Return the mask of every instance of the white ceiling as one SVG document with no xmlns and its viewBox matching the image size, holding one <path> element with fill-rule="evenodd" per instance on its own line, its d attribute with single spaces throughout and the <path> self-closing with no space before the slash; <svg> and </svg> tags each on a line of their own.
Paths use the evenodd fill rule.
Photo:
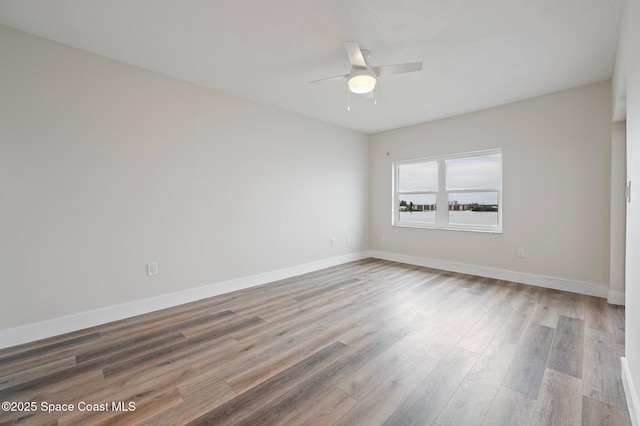
<svg viewBox="0 0 640 426">
<path fill-rule="evenodd" d="M 373 133 L 490 107 L 611 78 L 613 69 L 623 0 L 219 0 L 0 0 L 0 22 L 21 30 L 160 73 L 366 133 Z M 349 72 L 350 67 L 342 42 L 355 41 L 370 51 L 372 65 L 424 61 L 424 71 L 380 78 L 377 104 L 352 95 L 350 112 L 346 108 L 346 81 L 309 85 L 309 81 Z"/>
</svg>

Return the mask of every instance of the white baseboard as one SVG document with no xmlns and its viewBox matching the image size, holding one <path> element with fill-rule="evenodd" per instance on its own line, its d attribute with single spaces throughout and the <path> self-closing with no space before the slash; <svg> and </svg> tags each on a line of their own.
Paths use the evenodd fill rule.
<svg viewBox="0 0 640 426">
<path fill-rule="evenodd" d="M 83 329 L 167 308 L 227 293 L 268 283 L 370 257 L 370 252 L 360 252 L 326 259 L 282 269 L 217 283 L 173 293 L 127 303 L 61 317 L 8 329 L 0 330 L 0 349 Z"/>
<path fill-rule="evenodd" d="M 432 268 L 508 281 L 582 294 L 604 298 L 608 296 L 609 290 L 607 286 L 599 284 L 583 282 L 519 272 L 487 267 L 426 258 L 395 253 L 378 251 L 371 251 L 371 257 Z"/>
<path fill-rule="evenodd" d="M 625 294 L 626 293 L 617 291 L 611 290 L 609 290 L 607 298 L 608 303 L 615 305 L 620 305 L 624 306 L 625 304 Z"/>
<path fill-rule="evenodd" d="M 640 426 L 638 415 L 640 412 L 640 403 L 629 369 L 628 364 L 625 357 L 621 357 L 621 374 L 630 418 L 633 426 Z"/>
<path fill-rule="evenodd" d="M 273 271 L 212 284 L 205 286 L 95 310 L 52 319 L 8 329 L 0 330 L 0 349 L 83 329 L 211 297 L 264 284 L 369 257 L 485 277 L 515 282 L 611 299 L 610 303 L 624 304 L 624 293 L 610 291 L 603 285 L 569 280 L 494 268 L 439 260 L 382 251 L 365 251 L 331 258 Z"/>
</svg>

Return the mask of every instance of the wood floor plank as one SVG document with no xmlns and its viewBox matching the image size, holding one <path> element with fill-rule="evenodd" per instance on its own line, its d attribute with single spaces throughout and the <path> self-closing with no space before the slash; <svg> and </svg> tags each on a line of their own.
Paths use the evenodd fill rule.
<svg viewBox="0 0 640 426">
<path fill-rule="evenodd" d="M 175 387 L 168 390 L 136 403 L 135 407 L 135 411 L 121 411 L 114 415 L 108 417 L 101 422 L 103 424 L 139 424 L 159 413 L 166 411 L 182 403 L 183 399 Z"/>
<path fill-rule="evenodd" d="M 176 388 L 171 388 L 156 391 L 148 392 L 141 396 L 129 397 L 119 410 L 114 410 L 110 401 L 108 404 L 109 409 L 105 411 L 91 411 L 87 410 L 70 413 L 66 413 L 59 417 L 58 425 L 62 425 L 89 424 L 94 425 L 100 424 L 104 425 L 113 424 L 137 424 L 158 413 L 175 406 L 182 402 L 182 398 Z M 76 407 L 80 407 L 77 402 Z M 128 405 L 130 401 L 133 405 Z"/>
<path fill-rule="evenodd" d="M 172 377 L 174 381 L 180 380 L 184 381 L 193 376 L 198 376 L 198 372 L 202 374 L 213 368 L 223 368 L 231 360 L 239 356 L 242 346 L 229 337 L 225 339 L 217 340 L 212 346 L 204 343 L 196 347 L 186 346 L 184 351 L 177 351 L 146 361 L 143 368 L 122 370 L 106 377 L 105 382 L 112 386 L 130 387 L 145 383 L 149 383 L 160 377 L 167 378 Z"/>
<path fill-rule="evenodd" d="M 103 358 L 112 353 L 130 349 L 134 347 L 140 347 L 147 344 L 151 346 L 161 346 L 157 342 L 166 338 L 170 339 L 174 336 L 179 336 L 183 330 L 187 330 L 196 326 L 203 326 L 207 328 L 211 327 L 215 324 L 216 326 L 226 319 L 233 319 L 235 316 L 232 311 L 226 310 L 213 314 L 205 313 L 191 317 L 170 320 L 171 318 L 165 320 L 161 323 L 156 323 L 149 326 L 141 327 L 135 335 L 111 336 L 111 338 L 102 338 L 98 344 L 94 345 L 91 349 L 80 352 L 77 356 L 78 363 L 88 362 L 99 358 Z"/>
<path fill-rule="evenodd" d="M 504 281 L 498 280 L 492 280 L 489 289 L 481 294 L 480 301 L 481 304 L 486 307 L 492 307 L 495 305 L 507 306 L 498 302 L 509 292 L 509 288 Z M 474 277 L 470 276 L 470 280 L 474 281 Z"/>
<path fill-rule="evenodd" d="M 439 333 L 429 342 L 425 348 L 430 356 L 437 358 L 442 358 L 448 354 L 463 338 L 468 332 L 486 313 L 490 308 L 490 306 L 476 303 L 481 299 L 476 295 L 466 293 L 461 296 L 452 300 L 451 305 L 444 307 L 450 314 L 443 317 L 445 321 L 434 319 L 439 326 Z"/>
<path fill-rule="evenodd" d="M 609 312 L 608 305 L 605 299 L 590 296 L 586 297 L 585 315 L 586 327 L 612 333 L 614 332 L 613 325 Z"/>
<path fill-rule="evenodd" d="M 496 339 L 492 341 L 471 369 L 436 420 L 440 426 L 454 426 L 463 425 L 468 426 L 481 425 L 490 407 L 517 349 L 516 345 Z"/>
<path fill-rule="evenodd" d="M 146 424 L 277 424 L 364 425 L 393 424 L 475 425 L 598 424 L 629 424 L 620 375 L 620 356 L 624 354 L 624 308 L 607 304 L 604 299 L 376 259 L 365 259 L 262 285 L 6 349 L 0 350 L 0 400 L 63 403 L 129 401 L 136 403 L 136 412 L 0 412 L 0 424 Z"/>
<path fill-rule="evenodd" d="M 316 289 L 295 296 L 294 299 L 300 302 L 302 301 L 306 301 L 313 298 L 322 298 L 329 292 L 336 289 L 342 289 L 346 286 L 358 283 L 359 284 L 364 282 L 358 278 L 352 278 L 343 281 L 339 281 L 330 285 L 326 285 Z"/>
<path fill-rule="evenodd" d="M 144 345 L 127 350 L 121 350 L 113 354 L 108 354 L 104 357 L 81 364 L 77 364 L 70 368 L 17 384 L 6 389 L 0 389 L 0 396 L 19 391 L 33 386 L 45 386 L 85 372 L 97 369 L 101 369 L 105 377 L 124 372 L 130 369 L 135 369 L 139 365 L 149 360 L 155 360 L 162 356 L 183 350 L 187 346 L 194 346 L 200 342 L 218 337 L 223 339 L 227 331 L 242 327 L 260 320 L 255 317 L 223 328 L 213 328 L 205 334 L 189 339 L 188 345 L 181 341 L 185 337 L 175 333 L 164 338 L 161 345 L 158 341 L 151 348 Z"/>
<path fill-rule="evenodd" d="M 518 392 L 502 386 L 499 389 L 483 422 L 483 426 L 531 426 L 531 419 L 529 415 L 533 405 L 535 404 L 535 400 L 524 395 Z"/>
<path fill-rule="evenodd" d="M 583 362 L 584 330 L 584 321 L 579 319 L 564 316 L 560 316 L 557 328 L 553 342 L 548 362 L 548 367 L 562 373 L 570 375 L 577 378 L 582 378 Z"/>
<path fill-rule="evenodd" d="M 462 288 L 458 284 L 460 278 L 456 274 L 450 273 L 441 273 L 425 280 L 420 284 L 411 288 L 410 292 L 412 296 L 424 302 L 426 306 L 432 308 L 440 306 L 441 302 L 453 300 L 456 294 L 463 294 L 467 292 L 468 288 Z"/>
<path fill-rule="evenodd" d="M 31 401 L 40 402 L 45 401 L 55 403 L 67 403 L 104 387 L 105 382 L 101 371 L 97 370 L 93 370 L 73 377 L 73 380 L 68 380 L 52 383 L 46 386 L 33 388 L 10 394 L 6 399 L 10 401 Z M 0 412 L 0 422 L 3 419 L 2 412 Z M 43 415 L 37 416 L 42 422 Z"/>
<path fill-rule="evenodd" d="M 585 316 L 586 296 L 574 293 L 564 293 L 562 304 L 560 310 L 560 314 L 565 316 L 579 319 L 584 320 Z"/>
<path fill-rule="evenodd" d="M 115 347 L 107 350 L 101 349 L 94 354 L 88 354 L 82 351 L 77 357 L 77 363 L 80 365 L 97 365 L 104 367 L 124 361 L 154 353 L 163 348 L 173 348 L 187 340 L 181 332 L 176 331 L 169 334 L 159 334 L 156 338 L 148 340 L 147 339 L 135 341 L 123 346 L 119 344 Z"/>
<path fill-rule="evenodd" d="M 290 350 L 270 359 L 259 365 L 231 378 L 226 381 L 238 395 L 240 394 L 301 361 L 321 349 L 337 341 L 345 333 L 357 327 L 351 323 L 346 323 L 341 326 L 329 330 L 325 333 L 313 338 Z"/>
<path fill-rule="evenodd" d="M 537 305 L 524 291 L 513 309 L 511 314 L 497 333 L 496 338 L 504 340 L 510 343 L 518 343 L 519 341 L 524 335 L 530 323 L 537 308 Z"/>
<path fill-rule="evenodd" d="M 402 333 L 391 333 L 383 339 L 373 340 L 365 339 L 349 353 L 330 365 L 322 369 L 277 398 L 271 401 L 236 424 L 248 426 L 258 424 L 265 425 L 281 423 L 286 424 L 289 417 L 293 414 L 309 411 L 314 403 L 313 395 L 317 398 L 322 397 L 345 375 L 356 371 L 370 359 L 374 358 L 391 346 L 402 337 Z"/>
<path fill-rule="evenodd" d="M 293 389 L 261 407 L 242 420 L 236 423 L 239 426 L 252 426 L 258 424 L 262 425 L 291 424 L 294 418 L 303 418 L 309 413 L 317 409 L 317 403 L 322 400 L 329 399 L 332 392 L 339 391 L 346 396 L 341 390 L 332 386 L 348 366 L 348 362 L 338 360 L 301 383 Z M 348 397 L 347 403 L 353 405 L 352 398 Z"/>
<path fill-rule="evenodd" d="M 212 382 L 225 381 L 244 372 L 269 360 L 291 349 L 324 332 L 324 329 L 314 325 L 299 330 L 289 325 L 281 328 L 278 332 L 274 331 L 262 338 L 255 338 L 236 346 L 237 352 L 228 355 L 223 352 L 209 358 L 204 365 L 200 364 L 195 367 L 194 375 L 184 378 L 179 385 L 182 395 L 186 392 L 194 393 L 210 386 Z M 167 369 L 166 363 L 156 367 L 161 373 Z M 225 357 L 221 361 L 218 356 Z"/>
<path fill-rule="evenodd" d="M 562 314 L 558 321 L 558 325 L 549 356 L 549 360 L 547 366 L 555 370 L 578 378 L 582 378 L 582 360 L 584 341 L 584 321 L 576 318 L 566 317 Z"/>
<path fill-rule="evenodd" d="M 140 422 L 140 424 L 149 426 L 164 425 L 181 425 L 192 421 L 202 415 L 202 407 L 206 406 L 210 410 L 234 398 L 237 394 L 232 390 L 227 383 L 219 382 L 212 382 L 205 386 L 199 387 L 196 392 L 192 387 L 190 392 L 184 392 L 178 389 L 183 399 L 181 403 L 159 412 L 145 420 Z"/>
<path fill-rule="evenodd" d="M 327 365 L 331 365 L 344 354 L 351 352 L 347 346 L 339 342 L 336 342 L 309 357 L 254 387 L 250 390 L 223 404 L 208 411 L 193 421 L 188 423 L 192 425 L 214 424 L 218 425 L 235 424 L 268 404 L 274 399 L 302 382 L 307 378 Z"/>
<path fill-rule="evenodd" d="M 584 395 L 601 402 L 627 410 L 626 402 L 621 377 L 620 357 L 624 356 L 624 347 L 618 343 L 615 334 L 591 328 L 587 328 L 585 332 L 583 380 Z"/>
<path fill-rule="evenodd" d="M 70 369 L 76 365 L 76 358 L 73 356 L 69 356 L 55 361 L 42 364 L 32 368 L 18 371 L 14 373 L 3 376 L 0 380 L 0 389 L 5 389 L 18 386 L 18 385 L 35 380 L 52 373 L 56 373 L 61 371 Z"/>
<path fill-rule="evenodd" d="M 560 313 L 563 296 L 561 292 L 553 290 L 546 290 L 543 295 L 541 302 L 540 302 L 532 320 L 535 323 L 552 328 L 556 328 Z"/>
<path fill-rule="evenodd" d="M 615 335 L 620 337 L 619 343 L 624 344 L 625 328 L 625 307 L 623 306 L 608 305 L 608 309 L 612 323 Z"/>
<path fill-rule="evenodd" d="M 197 347 L 204 341 L 211 339 L 216 339 L 220 341 L 226 341 L 228 338 L 217 331 L 194 338 L 186 339 L 167 346 L 157 348 L 156 350 L 116 362 L 103 368 L 103 374 L 107 377 L 123 374 L 128 374 L 137 369 L 139 365 L 152 361 L 173 356 L 181 356 L 187 349 Z"/>
<path fill-rule="evenodd" d="M 631 421 L 628 412 L 619 408 L 601 402 L 585 396 L 583 396 L 582 407 L 582 425 L 585 426 L 593 425 L 602 426 L 631 426 Z"/>
<path fill-rule="evenodd" d="M 468 275 L 464 278 L 464 282 L 470 283 L 469 292 L 478 295 L 482 295 L 497 287 L 498 279 L 486 278 L 479 280 L 475 277 Z"/>
<path fill-rule="evenodd" d="M 0 363 L 0 378 L 22 371 L 27 371 L 48 363 L 54 363 L 64 358 L 75 357 L 77 362 L 77 355 L 87 348 L 92 346 L 96 342 L 102 339 L 101 338 L 97 340 L 87 340 L 68 347 L 58 348 L 50 352 L 42 352 L 29 356 L 22 357 L 18 360 L 6 363 L 7 364 Z"/>
<path fill-rule="evenodd" d="M 395 370 L 406 364 L 408 360 L 414 356 L 432 337 L 436 333 L 434 329 L 427 328 L 427 329 L 416 330 L 412 331 L 392 346 L 379 356 L 373 359 L 357 371 L 338 382 L 337 386 L 356 399 L 361 400 L 376 388 L 390 376 L 394 374 Z"/>
<path fill-rule="evenodd" d="M 572 376 L 561 373 L 551 369 L 547 369 L 544 377 L 539 396 L 529 415 L 532 426 L 542 425 L 559 426 L 580 426 L 582 422 L 582 381 Z"/>
<path fill-rule="evenodd" d="M 514 308 L 522 296 L 523 294 L 523 285 L 512 282 L 506 281 L 499 281 L 499 283 L 503 285 L 506 291 L 502 294 L 500 296 L 496 302 L 498 304 L 512 308 Z"/>
<path fill-rule="evenodd" d="M 536 303 L 539 304 L 543 302 L 543 299 L 545 295 L 549 290 L 548 289 L 534 286 L 528 286 L 524 289 L 528 297 Z"/>
<path fill-rule="evenodd" d="M 403 402 L 386 420 L 383 424 L 388 425 L 421 425 L 433 423 L 450 398 L 462 381 L 477 359 L 479 355 L 461 348 L 454 348 L 434 369 Z"/>
<path fill-rule="evenodd" d="M 9 348 L 2 350 L 0 356 L 0 366 L 8 365 L 13 361 L 25 358 L 32 358 L 39 357 L 41 354 L 53 352 L 61 348 L 77 345 L 84 342 L 98 340 L 102 335 L 98 332 L 89 333 L 87 332 L 79 332 L 79 336 L 70 335 L 72 336 L 63 335 Z"/>
<path fill-rule="evenodd" d="M 427 355 L 422 351 L 415 354 L 404 364 L 399 368 L 395 370 L 381 382 L 370 392 L 369 392 L 349 411 L 335 423 L 340 426 L 357 425 L 380 425 L 387 419 L 431 372 L 437 366 L 440 361 Z"/>
<path fill-rule="evenodd" d="M 261 317 L 266 322 L 260 327 L 236 332 L 233 336 L 237 341 L 242 342 L 267 334 L 283 326 L 289 326 L 296 325 L 301 328 L 313 324 L 325 328 L 330 328 L 336 324 L 340 324 L 345 322 L 333 316 L 334 313 L 341 310 L 350 301 L 342 299 L 337 303 L 333 303 L 329 300 L 321 303 L 317 302 L 311 305 L 304 303 L 300 304 L 294 309 L 287 309 L 280 314 L 269 318 Z M 334 321 L 327 321 L 321 324 L 321 320 L 327 316 L 332 317 Z"/>
<path fill-rule="evenodd" d="M 328 299 L 326 300 L 315 301 L 312 303 L 301 303 L 297 306 L 270 316 L 263 315 L 262 318 L 269 323 L 293 323 L 303 321 L 309 322 L 310 321 L 316 322 L 320 325 L 328 327 L 335 322 L 344 322 L 344 319 L 348 314 L 344 312 L 351 306 L 357 305 L 356 297 L 352 299 L 348 298 L 346 299 L 339 299 L 334 302 Z M 329 319 L 324 323 L 320 320 L 327 318 Z"/>
<path fill-rule="evenodd" d="M 314 402 L 308 409 L 299 411 L 288 419 L 287 416 L 282 418 L 283 424 L 302 425 L 330 425 L 334 423 L 354 406 L 358 401 L 347 394 L 339 388 L 332 388 L 329 392 Z"/>
<path fill-rule="evenodd" d="M 481 353 L 485 350 L 511 313 L 512 309 L 502 305 L 496 304 L 476 323 L 462 339 L 458 346 L 477 353 Z"/>
<path fill-rule="evenodd" d="M 544 374 L 554 334 L 554 329 L 537 324 L 531 324 L 523 337 L 523 339 L 504 379 L 502 385 L 521 393 L 531 398 L 537 398 Z"/>
</svg>

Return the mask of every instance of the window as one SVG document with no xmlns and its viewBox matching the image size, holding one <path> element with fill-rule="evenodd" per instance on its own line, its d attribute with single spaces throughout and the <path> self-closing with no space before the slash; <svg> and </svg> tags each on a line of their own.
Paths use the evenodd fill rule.
<svg viewBox="0 0 640 426">
<path fill-rule="evenodd" d="M 502 150 L 487 151 L 397 162 L 393 163 L 394 179 L 394 194 L 393 225 L 398 226 L 451 229 L 491 232 L 502 232 Z"/>
</svg>

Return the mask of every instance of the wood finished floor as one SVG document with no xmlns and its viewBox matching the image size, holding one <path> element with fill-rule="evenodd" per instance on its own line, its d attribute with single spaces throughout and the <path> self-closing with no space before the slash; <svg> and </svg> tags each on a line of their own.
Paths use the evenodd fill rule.
<svg viewBox="0 0 640 426">
<path fill-rule="evenodd" d="M 367 259 L 262 286 L 0 351 L 0 401 L 37 402 L 37 412 L 0 412 L 0 424 L 79 424 L 352 425 L 630 425 L 620 377 L 620 358 L 624 353 L 624 310 L 597 298 L 384 261 Z M 74 412 L 41 412 L 41 402 L 75 404 Z M 78 411 L 79 403 L 108 404 L 109 412 Z M 135 402 L 135 411 L 112 411 L 111 402 Z"/>
</svg>

